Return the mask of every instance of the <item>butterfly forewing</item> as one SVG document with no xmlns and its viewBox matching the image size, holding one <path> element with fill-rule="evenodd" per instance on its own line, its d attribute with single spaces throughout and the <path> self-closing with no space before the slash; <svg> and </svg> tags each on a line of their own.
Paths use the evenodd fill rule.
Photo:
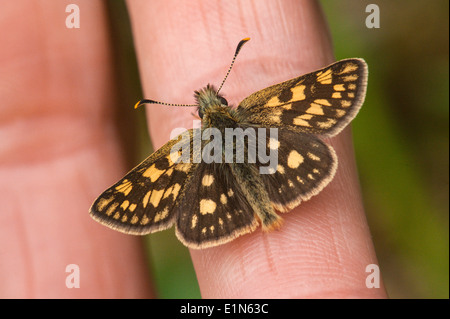
<svg viewBox="0 0 450 319">
<path fill-rule="evenodd" d="M 289 127 L 295 131 L 306 132 L 328 136 L 333 136 L 340 132 L 356 115 L 364 100 L 367 83 L 367 65 L 363 59 L 347 59 L 342 60 L 322 69 L 267 88 L 251 95 L 241 102 L 237 109 L 248 123 L 272 127 Z"/>
<path fill-rule="evenodd" d="M 180 136 L 169 142 L 128 173 L 125 177 L 104 192 L 93 204 L 90 211 L 92 217 L 101 223 L 125 233 L 138 234 L 146 234 L 171 227 L 174 221 L 176 204 L 183 196 L 185 184 L 189 179 L 191 171 L 195 169 L 196 164 L 192 160 L 192 151 L 188 163 L 181 162 L 179 151 L 171 152 L 171 147 L 178 143 L 182 149 L 183 144 L 189 144 L 189 150 L 192 150 L 192 130 L 183 136 L 189 136 L 184 142 Z"/>
</svg>

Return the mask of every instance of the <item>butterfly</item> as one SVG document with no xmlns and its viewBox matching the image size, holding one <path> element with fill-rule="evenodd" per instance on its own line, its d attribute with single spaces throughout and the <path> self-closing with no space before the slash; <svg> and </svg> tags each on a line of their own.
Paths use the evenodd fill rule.
<svg viewBox="0 0 450 319">
<path fill-rule="evenodd" d="M 235 108 L 230 107 L 220 91 L 241 48 L 250 38 L 239 41 L 230 67 L 219 89 L 209 84 L 201 90 L 195 91 L 196 105 L 169 104 L 151 100 L 141 100 L 135 106 L 152 103 L 174 106 L 195 106 L 201 121 L 201 128 L 188 130 L 173 139 L 156 151 L 97 198 L 90 209 L 90 215 L 97 221 L 113 229 L 128 234 L 143 235 L 166 229 L 175 224 L 176 234 L 181 242 L 191 248 L 203 248 L 221 245 L 260 227 L 265 231 L 281 228 L 282 220 L 278 212 L 287 212 L 320 192 L 334 178 L 338 161 L 334 149 L 318 137 L 333 137 L 346 127 L 357 114 L 364 100 L 367 86 L 368 68 L 364 60 L 357 58 L 341 60 L 321 69 L 266 88 L 250 95 Z"/>
</svg>

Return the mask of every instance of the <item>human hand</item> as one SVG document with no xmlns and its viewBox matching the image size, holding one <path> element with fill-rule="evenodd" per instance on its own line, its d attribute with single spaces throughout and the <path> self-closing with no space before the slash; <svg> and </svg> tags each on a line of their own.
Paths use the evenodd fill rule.
<svg viewBox="0 0 450 319">
<path fill-rule="evenodd" d="M 144 92 L 144 97 L 172 103 L 193 103 L 192 92 L 208 83 L 220 84 L 229 64 L 230 58 L 238 41 L 247 36 L 253 39 L 243 49 L 222 91 L 230 103 L 236 105 L 244 98 L 255 91 L 328 65 L 334 60 L 329 35 L 319 5 L 313 1 L 206 2 L 194 1 L 183 3 L 172 1 L 128 1 Z M 348 128 L 328 142 L 335 148 L 339 159 L 339 168 L 334 180 L 319 194 L 290 212 L 281 216 L 286 220 L 280 230 L 268 234 L 258 230 L 224 245 L 203 250 L 190 250 L 203 298 L 297 298 L 386 297 L 384 289 L 368 289 L 366 285 L 366 265 L 377 263 L 362 204 L 352 147 L 350 130 Z M 192 110 L 148 105 L 147 109 L 150 132 L 155 148 L 163 146 L 174 127 L 192 127 Z"/>
<path fill-rule="evenodd" d="M 2 103 L 0 110 L 0 174 L 2 182 L 0 188 L 1 209 L 0 238 L 0 298 L 118 298 L 149 297 L 153 296 L 140 238 L 114 232 L 94 222 L 87 211 L 100 191 L 120 177 L 126 170 L 119 146 L 117 130 L 114 126 L 115 91 L 112 61 L 112 51 L 107 32 L 107 18 L 103 1 L 72 1 L 80 7 L 81 24 L 79 29 L 68 29 L 65 24 L 67 3 L 59 1 L 21 1 L 3 1 L 0 12 L 0 26 L 4 31 L 1 36 L 0 63 L 0 91 Z M 73 264 L 79 267 L 80 288 L 68 288 L 65 281 L 73 272 L 66 272 L 66 267 Z"/>
<path fill-rule="evenodd" d="M 145 265 L 145 260 L 139 238 L 114 232 L 92 221 L 87 211 L 96 196 L 125 172 L 112 116 L 114 84 L 111 68 L 111 48 L 108 41 L 104 8 L 100 1 L 78 1 L 83 19 L 79 31 L 64 28 L 65 3 L 17 1 L 3 5 L 0 26 L 8 30 L 0 57 L 2 86 L 1 162 L 2 226 L 1 267 L 1 297 L 98 297 L 151 297 L 155 295 Z M 175 103 L 191 103 L 192 92 L 208 83 L 220 84 L 236 44 L 242 37 L 253 38 L 241 54 L 223 90 L 229 102 L 235 104 L 254 91 L 314 70 L 334 61 L 330 41 L 318 3 L 310 1 L 217 2 L 136 1 L 130 0 L 128 6 L 131 18 L 145 97 Z M 201 250 L 190 250 L 202 294 L 206 298 L 297 298 L 386 297 L 384 289 L 368 289 L 365 285 L 366 265 L 377 263 L 362 204 L 352 149 L 349 128 L 328 142 L 337 150 L 339 168 L 333 181 L 319 194 L 283 216 L 285 223 L 279 231 L 264 234 L 259 229 L 222 246 Z M 174 127 L 189 127 L 192 123 L 191 109 L 172 109 L 155 105 L 147 107 L 151 137 L 156 148 L 164 144 Z M 78 264 L 82 278 L 80 289 L 68 289 L 64 284 L 67 274 L 64 269 L 70 264 Z"/>
</svg>

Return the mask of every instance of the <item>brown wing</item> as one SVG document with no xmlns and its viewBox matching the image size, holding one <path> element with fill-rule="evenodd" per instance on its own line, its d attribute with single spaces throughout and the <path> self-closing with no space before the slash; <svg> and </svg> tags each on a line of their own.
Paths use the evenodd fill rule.
<svg viewBox="0 0 450 319">
<path fill-rule="evenodd" d="M 254 230 L 258 225 L 252 209 L 232 175 L 229 164 L 223 163 L 212 163 L 208 164 L 203 162 L 198 165 L 186 187 L 188 194 L 180 202 L 178 208 L 178 217 L 176 221 L 176 235 L 185 245 L 191 248 L 204 248 L 219 245 L 230 241 L 239 236 Z"/>
<path fill-rule="evenodd" d="M 190 174 L 195 168 L 197 164 L 192 162 L 192 140 L 193 130 L 189 130 L 166 144 L 128 173 L 125 177 L 101 194 L 95 201 L 90 210 L 91 216 L 97 221 L 113 229 L 129 234 L 142 235 L 168 228 L 173 225 L 175 216 L 177 202 L 183 197 L 185 183 L 189 180 Z M 186 151 L 182 153 L 183 146 Z M 187 154 L 188 158 L 182 158 Z"/>
<path fill-rule="evenodd" d="M 366 91 L 368 69 L 364 59 L 344 59 L 319 70 L 264 89 L 253 94 L 242 101 L 236 110 L 248 124 L 256 124 L 268 127 L 289 127 L 295 131 L 306 132 L 328 136 L 333 136 L 340 132 L 357 114 L 364 100 Z"/>
<path fill-rule="evenodd" d="M 337 167 L 337 157 L 334 150 L 317 137 L 309 133 L 295 132 L 287 128 L 278 128 L 277 139 L 267 136 L 265 149 L 274 152 L 272 159 L 277 159 L 276 163 L 269 163 L 262 164 L 260 161 L 256 164 L 261 172 L 261 167 L 272 168 L 267 170 L 268 174 L 261 174 L 260 176 L 265 186 L 266 190 L 271 202 L 275 209 L 281 212 L 286 212 L 297 206 L 303 201 L 309 200 L 313 196 L 318 194 L 334 177 Z"/>
</svg>

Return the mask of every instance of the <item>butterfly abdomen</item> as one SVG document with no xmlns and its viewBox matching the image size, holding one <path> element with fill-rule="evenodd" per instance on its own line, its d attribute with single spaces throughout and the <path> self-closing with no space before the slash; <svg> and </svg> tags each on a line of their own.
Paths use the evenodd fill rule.
<svg viewBox="0 0 450 319">
<path fill-rule="evenodd" d="M 267 231 L 270 230 L 277 229 L 281 226 L 282 218 L 276 214 L 272 204 L 271 203 L 264 184 L 255 165 L 253 165 L 246 163 L 231 163 L 230 165 L 232 173 L 235 179 L 236 183 L 241 189 L 249 204 L 260 221 L 262 225 L 263 230 Z"/>
</svg>

